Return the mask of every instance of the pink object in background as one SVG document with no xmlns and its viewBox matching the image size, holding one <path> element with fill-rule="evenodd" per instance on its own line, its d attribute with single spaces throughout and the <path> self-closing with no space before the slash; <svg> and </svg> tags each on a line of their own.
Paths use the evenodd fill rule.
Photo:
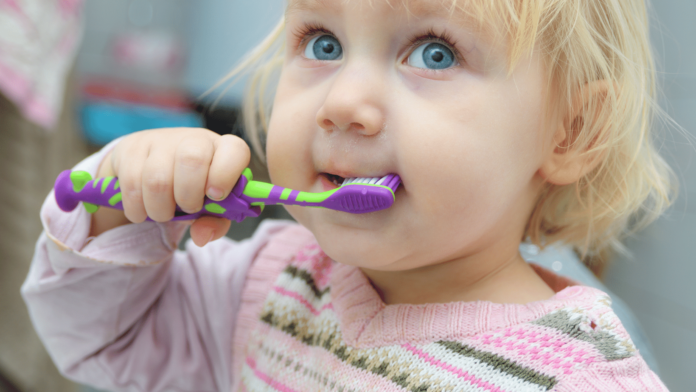
<svg viewBox="0 0 696 392">
<path fill-rule="evenodd" d="M 180 70 L 183 64 L 184 54 L 183 46 L 174 34 L 163 31 L 149 31 L 143 32 L 129 31 L 118 36 L 115 40 L 113 52 L 113 56 L 118 63 L 125 66 L 142 70 L 160 72 L 174 73 Z"/>
<path fill-rule="evenodd" d="M 59 9 L 64 17 L 74 17 L 80 15 L 83 2 L 83 0 L 58 0 Z"/>
<path fill-rule="evenodd" d="M 17 105 L 24 116 L 35 123 L 49 130 L 53 127 L 62 108 L 66 76 L 71 66 L 82 35 L 82 0 L 0 0 L 0 92 Z"/>
</svg>

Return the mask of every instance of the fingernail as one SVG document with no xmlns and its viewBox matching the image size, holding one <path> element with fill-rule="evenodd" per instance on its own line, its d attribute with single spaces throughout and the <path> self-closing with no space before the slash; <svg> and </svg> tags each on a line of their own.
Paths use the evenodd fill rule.
<svg viewBox="0 0 696 392">
<path fill-rule="evenodd" d="M 207 195 L 209 199 L 218 200 L 222 199 L 223 195 L 223 191 L 217 188 L 213 187 L 209 187 L 207 191 Z"/>
</svg>

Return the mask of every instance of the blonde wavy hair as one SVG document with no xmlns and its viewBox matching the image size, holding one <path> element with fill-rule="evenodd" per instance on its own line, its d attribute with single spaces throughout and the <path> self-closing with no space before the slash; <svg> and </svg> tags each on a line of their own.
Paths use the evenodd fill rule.
<svg viewBox="0 0 696 392">
<path fill-rule="evenodd" d="M 600 154 L 604 157 L 598 166 L 574 184 L 560 186 L 546 183 L 526 226 L 526 237 L 540 246 L 558 241 L 572 245 L 585 261 L 595 260 L 610 249 L 622 251 L 621 239 L 634 231 L 642 228 L 660 216 L 671 203 L 676 192 L 676 180 L 672 171 L 657 151 L 654 132 L 656 117 L 670 121 L 657 105 L 656 71 L 649 39 L 649 27 L 646 3 L 639 0 L 441 0 L 452 11 L 462 11 L 482 26 L 492 26 L 508 43 L 508 62 L 510 73 L 519 60 L 536 50 L 541 54 L 547 70 L 548 81 L 556 110 L 569 110 L 577 93 L 592 81 L 607 81 L 608 90 L 591 98 L 584 106 L 582 119 L 591 118 L 595 121 L 574 121 L 570 142 L 561 147 L 585 154 Z M 261 138 L 267 129 L 277 76 L 283 64 L 285 39 L 283 18 L 260 45 L 217 85 L 233 81 L 244 75 L 251 74 L 243 106 L 244 128 L 256 153 L 263 159 L 264 155 Z"/>
</svg>

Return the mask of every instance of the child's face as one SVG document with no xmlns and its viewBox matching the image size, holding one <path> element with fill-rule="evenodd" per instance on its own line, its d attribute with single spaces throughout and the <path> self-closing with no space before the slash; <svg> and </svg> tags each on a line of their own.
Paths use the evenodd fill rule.
<svg viewBox="0 0 696 392">
<path fill-rule="evenodd" d="M 339 262 L 377 270 L 404 270 L 476 255 L 494 257 L 517 247 L 542 182 L 537 170 L 551 149 L 552 129 L 545 113 L 545 74 L 540 60 L 536 56 L 522 60 L 510 77 L 507 73 L 505 46 L 495 44 L 455 13 L 452 17 L 439 0 L 411 1 L 408 10 L 395 1 L 339 0 L 311 1 L 290 0 L 287 16 L 287 53 L 278 88 L 267 140 L 268 163 L 273 183 L 298 190 L 317 192 L 335 188 L 325 173 L 346 177 L 377 177 L 396 172 L 403 179 L 392 208 L 370 214 L 353 214 L 322 209 L 288 207 L 294 217 L 313 232 L 325 252 Z"/>
</svg>

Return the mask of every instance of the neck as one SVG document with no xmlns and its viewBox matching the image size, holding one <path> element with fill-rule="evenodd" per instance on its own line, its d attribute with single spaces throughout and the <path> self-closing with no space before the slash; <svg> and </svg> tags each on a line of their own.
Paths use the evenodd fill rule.
<svg viewBox="0 0 696 392">
<path fill-rule="evenodd" d="M 519 254 L 517 244 L 504 249 L 497 247 L 488 247 L 489 252 L 482 252 L 415 269 L 402 271 L 381 271 L 362 269 L 386 304 L 397 304 L 401 303 L 414 304 L 480 301 L 489 301 L 497 303 L 512 303 L 523 304 L 547 299 L 555 294 L 522 258 Z"/>
</svg>

